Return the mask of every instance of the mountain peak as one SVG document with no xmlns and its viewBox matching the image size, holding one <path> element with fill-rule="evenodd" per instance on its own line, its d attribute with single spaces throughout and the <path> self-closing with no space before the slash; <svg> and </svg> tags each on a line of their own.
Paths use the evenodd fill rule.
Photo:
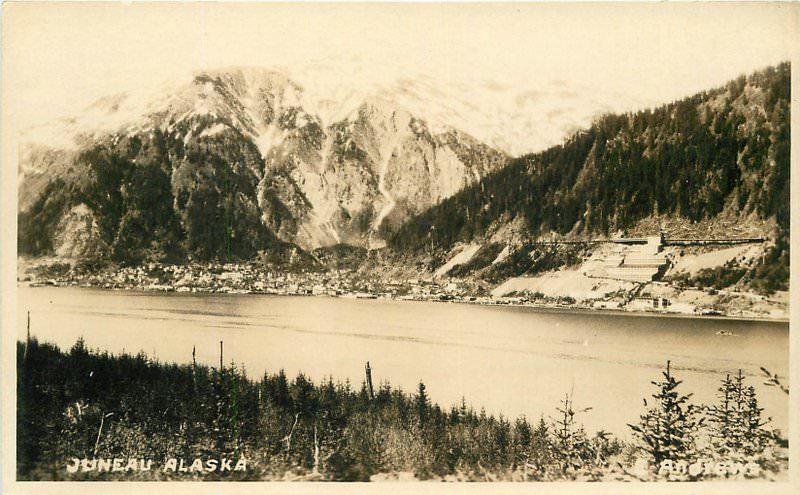
<svg viewBox="0 0 800 495">
<path fill-rule="evenodd" d="M 114 212 L 129 210 L 132 217 L 149 217 L 143 206 L 130 203 L 127 195 L 161 198 L 163 213 L 146 224 L 147 228 L 176 229 L 173 238 L 183 238 L 185 253 L 208 258 L 220 255 L 220 234 L 207 231 L 215 221 L 236 221 L 240 226 L 216 225 L 213 232 L 229 232 L 243 243 L 235 256 L 251 256 L 273 237 L 309 249 L 343 242 L 368 247 L 381 247 L 385 237 L 405 220 L 503 165 L 507 155 L 444 123 L 427 124 L 425 115 L 409 109 L 394 92 L 363 86 L 339 86 L 312 91 L 282 70 L 256 67 L 231 67 L 195 72 L 190 78 L 158 87 L 114 94 L 98 100 L 81 114 L 35 130 L 27 136 L 29 143 L 21 161 L 20 210 L 27 212 L 53 187 L 84 191 L 61 202 L 66 209 L 53 218 L 52 230 L 74 230 L 77 226 L 100 221 L 109 211 L 100 206 L 111 198 Z M 148 238 L 153 232 L 118 233 L 134 223 L 125 216 L 102 222 L 108 228 L 67 237 L 74 240 L 100 237 L 110 252 L 125 258 L 130 250 L 116 245 L 127 235 Z M 85 250 L 54 241 L 56 251 L 73 253 Z M 153 176 L 161 177 L 156 183 L 157 192 L 142 191 L 153 184 Z M 97 194 L 97 204 L 80 204 Z"/>
<path fill-rule="evenodd" d="M 154 113 L 163 113 L 170 107 L 193 104 L 195 99 L 204 99 L 215 81 L 226 91 L 239 98 L 254 98 L 257 94 L 282 92 L 283 97 L 320 120 L 322 126 L 352 118 L 364 102 L 376 102 L 405 110 L 441 132 L 454 127 L 507 154 L 516 155 L 538 151 L 559 143 L 574 130 L 587 127 L 598 115 L 616 110 L 634 110 L 646 105 L 630 96 L 607 92 L 601 88 L 570 85 L 562 81 L 531 82 L 520 86 L 488 78 L 458 80 L 455 76 L 439 77 L 384 60 L 367 60 L 357 57 L 340 57 L 286 67 L 233 66 L 195 71 L 190 76 L 147 87 L 140 87 L 101 98 L 79 115 L 28 130 L 23 137 L 38 142 L 63 141 L 79 133 L 115 132 Z"/>
</svg>

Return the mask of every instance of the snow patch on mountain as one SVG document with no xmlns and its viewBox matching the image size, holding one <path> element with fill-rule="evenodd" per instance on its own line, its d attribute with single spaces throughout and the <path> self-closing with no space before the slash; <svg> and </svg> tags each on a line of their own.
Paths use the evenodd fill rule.
<svg viewBox="0 0 800 495">
<path fill-rule="evenodd" d="M 410 135 L 409 131 L 410 115 L 405 112 L 393 111 L 384 124 L 386 128 L 382 129 L 386 135 L 379 138 L 378 167 L 378 190 L 385 199 L 385 203 L 377 215 L 372 227 L 373 233 L 379 229 L 384 220 L 395 207 L 396 202 L 387 186 L 387 177 L 391 162 L 396 158 L 396 154 L 403 143 Z M 376 243 L 371 235 L 369 245 L 377 248 L 383 246 L 383 240 Z"/>
<path fill-rule="evenodd" d="M 500 263 L 506 259 L 507 259 L 511 252 L 510 247 L 507 243 L 502 250 L 491 263 L 493 265 Z"/>
<path fill-rule="evenodd" d="M 445 275 L 456 266 L 464 264 L 469 262 L 480 249 L 481 245 L 476 243 L 472 243 L 464 247 L 459 253 L 454 256 L 446 263 L 437 269 L 434 274 L 435 277 L 441 277 Z"/>
<path fill-rule="evenodd" d="M 200 133 L 198 137 L 209 137 L 214 136 L 222 132 L 227 129 L 226 125 L 221 123 L 217 123 L 205 129 Z M 189 136 L 189 134 L 186 135 Z"/>
<path fill-rule="evenodd" d="M 266 157 L 272 149 L 281 145 L 285 138 L 285 134 L 275 126 L 269 126 L 259 130 L 258 134 L 253 135 L 253 140 L 260 152 L 262 157 Z"/>
</svg>

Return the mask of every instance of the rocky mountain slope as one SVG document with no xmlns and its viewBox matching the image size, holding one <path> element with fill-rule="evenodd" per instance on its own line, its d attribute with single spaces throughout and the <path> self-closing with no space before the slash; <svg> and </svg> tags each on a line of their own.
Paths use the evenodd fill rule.
<svg viewBox="0 0 800 495">
<path fill-rule="evenodd" d="M 23 136 L 19 164 L 19 251 L 27 255 L 55 254 L 64 258 L 110 255 L 113 259 L 129 261 L 148 259 L 231 259 L 253 257 L 257 252 L 293 243 L 306 250 L 343 243 L 368 247 L 382 247 L 385 238 L 405 221 L 504 165 L 507 155 L 450 126 L 430 125 L 385 92 L 359 93 L 339 102 L 321 99 L 279 70 L 239 68 L 199 73 L 190 82 L 109 96 L 98 101 L 81 115 L 32 129 Z"/>
</svg>

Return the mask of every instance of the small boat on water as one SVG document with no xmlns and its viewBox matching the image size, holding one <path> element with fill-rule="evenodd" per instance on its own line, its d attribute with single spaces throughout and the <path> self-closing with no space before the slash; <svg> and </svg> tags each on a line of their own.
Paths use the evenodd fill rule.
<svg viewBox="0 0 800 495">
<path fill-rule="evenodd" d="M 734 336 L 736 335 L 732 332 L 728 330 L 720 330 L 716 332 L 716 335 L 727 336 Z"/>
</svg>

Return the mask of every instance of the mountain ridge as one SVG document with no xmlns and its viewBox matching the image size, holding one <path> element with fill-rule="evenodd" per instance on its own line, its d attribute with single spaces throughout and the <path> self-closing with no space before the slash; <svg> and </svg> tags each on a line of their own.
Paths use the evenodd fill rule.
<svg viewBox="0 0 800 495">
<path fill-rule="evenodd" d="M 278 71 L 251 68 L 201 72 L 174 92 L 139 98 L 118 94 L 97 101 L 84 116 L 57 122 L 48 130 L 63 139 L 47 144 L 46 133 L 32 133 L 20 153 L 20 252 L 35 255 L 53 251 L 66 255 L 77 247 L 36 241 L 37 235 L 59 242 L 54 232 L 77 227 L 84 232 L 72 238 L 100 237 L 94 248 L 121 256 L 145 257 L 146 247 L 114 249 L 128 234 L 153 241 L 157 230 L 171 231 L 173 249 L 204 258 L 251 256 L 268 246 L 268 239 L 294 243 L 305 249 L 342 243 L 380 247 L 386 232 L 403 222 L 406 215 L 416 213 L 504 163 L 507 156 L 454 128 L 431 130 L 425 121 L 379 98 L 367 98 L 343 119 L 329 124 L 303 106 L 303 88 Z M 238 253 L 232 253 L 230 243 L 239 219 L 254 229 L 255 242 L 246 241 Z M 43 194 L 52 183 L 64 183 L 60 194 L 70 196 L 49 204 Z M 158 201 L 167 216 L 151 215 L 147 210 L 151 201 Z M 157 197 L 140 191 L 124 196 L 145 184 L 161 189 Z M 216 219 L 209 228 L 194 224 L 194 214 Z M 90 210 L 72 211 L 82 203 Z M 134 197 L 138 194 L 148 198 L 144 203 Z M 83 222 L 69 222 L 77 215 Z"/>
<path fill-rule="evenodd" d="M 514 199 L 525 199 L 521 206 L 533 208 L 526 215 L 537 213 L 536 205 L 547 205 L 549 212 L 541 212 L 542 225 L 532 220 L 529 227 L 544 227 L 543 231 L 530 231 L 532 237 L 552 232 L 562 235 L 594 226 L 604 233 L 631 226 L 629 219 L 597 224 L 577 218 L 574 199 L 568 202 L 559 186 L 589 188 L 605 179 L 613 179 L 625 186 L 621 192 L 629 196 L 601 197 L 593 190 L 591 199 L 613 199 L 615 206 L 631 208 L 631 220 L 644 218 L 652 212 L 669 213 L 695 221 L 721 213 L 730 192 L 737 188 L 739 206 L 747 212 L 757 210 L 768 216 L 781 213 L 781 225 L 787 226 L 788 158 L 789 64 L 785 64 L 739 78 L 722 87 L 651 109 L 619 115 L 605 115 L 589 128 L 569 136 L 562 144 L 541 152 L 523 156 L 421 215 L 394 237 L 395 245 L 402 246 L 417 223 L 427 223 L 421 230 L 429 228 L 431 218 L 459 203 L 467 210 L 467 202 L 483 196 L 500 196 L 500 192 L 515 192 L 511 197 L 481 205 L 488 213 L 483 217 L 477 213 L 482 222 L 509 213 L 514 219 Z M 680 187 L 656 191 L 658 180 L 644 180 L 661 173 L 686 174 L 695 166 L 710 167 L 702 173 L 730 174 L 724 177 L 713 176 L 716 197 L 705 196 L 693 199 Z M 742 181 L 747 172 L 763 172 L 762 167 L 780 176 L 758 178 L 760 182 L 781 188 L 779 198 L 773 198 Z M 454 221 L 465 231 L 452 233 L 438 228 L 436 237 L 447 246 L 455 240 L 469 240 L 471 232 L 463 217 L 453 216 Z M 698 190 L 707 184 L 698 177 L 680 175 L 674 178 Z M 678 200 L 675 205 L 657 201 L 658 192 L 663 196 L 675 194 Z M 664 163 L 657 161 L 669 152 L 678 153 L 681 146 L 686 149 L 685 155 L 665 158 Z M 645 208 L 638 204 L 637 193 L 651 194 Z M 561 215 L 559 209 L 563 205 L 573 215 Z M 545 194 L 556 201 L 539 201 Z M 534 189 L 525 189 L 524 183 L 531 183 Z M 590 207 L 580 213 L 589 213 Z"/>
<path fill-rule="evenodd" d="M 789 179 L 789 137 L 790 67 L 788 62 L 734 80 L 725 85 L 656 108 L 599 118 L 592 126 L 569 137 L 561 144 L 539 153 L 523 156 L 407 222 L 388 240 L 392 250 L 402 255 L 441 257 L 461 245 L 479 242 L 512 245 L 519 249 L 539 239 L 583 239 L 619 235 L 660 217 L 702 227 L 723 216 L 737 218 L 739 224 L 750 225 L 767 238 L 772 246 L 764 256 L 763 276 L 778 280 L 780 288 L 788 285 Z M 531 264 L 529 260 L 511 275 L 523 275 Z M 652 226 L 648 235 L 658 234 L 658 226 Z"/>
</svg>

